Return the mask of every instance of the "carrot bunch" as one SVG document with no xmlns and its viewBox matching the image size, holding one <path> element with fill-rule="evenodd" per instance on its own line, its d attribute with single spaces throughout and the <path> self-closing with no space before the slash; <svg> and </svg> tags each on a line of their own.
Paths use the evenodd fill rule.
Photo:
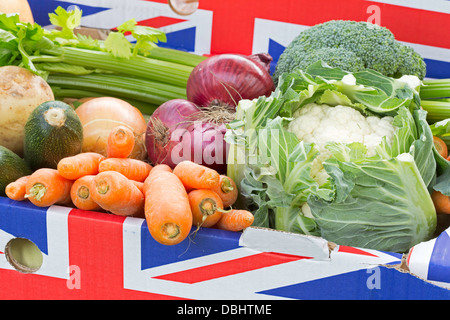
<svg viewBox="0 0 450 320">
<path fill-rule="evenodd" d="M 149 163 L 128 157 L 134 146 L 134 133 L 127 127 L 119 126 L 111 130 L 107 144 L 108 152 L 106 157 L 96 152 L 84 152 L 59 160 L 56 169 L 43 168 L 35 171 L 29 176 L 23 177 L 11 183 L 7 188 L 7 196 L 15 200 L 21 201 L 27 199 L 38 206 L 50 206 L 56 204 L 71 205 L 79 209 L 95 211 L 102 210 L 119 215 L 144 217 L 144 203 L 143 184 L 152 167 Z"/>
<path fill-rule="evenodd" d="M 122 216 L 131 216 L 145 218 L 152 237 L 157 241 L 166 245 L 173 245 L 185 240 L 193 227 L 209 227 L 235 231 L 240 231 L 253 224 L 253 216 L 251 212 L 232 208 L 238 197 L 238 190 L 233 180 L 208 167 L 189 161 L 182 161 L 172 170 L 169 166 L 162 164 L 153 166 L 146 162 L 128 157 L 134 145 L 134 133 L 127 128 L 119 126 L 111 131 L 108 141 L 108 152 L 106 156 L 93 152 L 83 152 L 60 160 L 56 169 L 42 168 L 9 184 L 6 188 L 6 195 L 16 201 L 28 200 L 41 207 L 57 204 L 68 205 L 84 210 L 103 211 Z"/>
<path fill-rule="evenodd" d="M 193 224 L 196 226 L 211 227 L 233 231 L 240 231 L 252 225 L 254 217 L 250 211 L 244 210 L 233 209 L 232 206 L 236 201 L 238 196 L 238 190 L 234 181 L 228 176 L 219 174 L 217 171 L 191 161 L 183 161 L 175 166 L 173 172 L 182 182 L 187 192 L 193 217 Z"/>
</svg>

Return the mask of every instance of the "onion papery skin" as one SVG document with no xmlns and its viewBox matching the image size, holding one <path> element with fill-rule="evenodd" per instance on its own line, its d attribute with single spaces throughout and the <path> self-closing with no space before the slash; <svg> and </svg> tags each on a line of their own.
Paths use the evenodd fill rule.
<svg viewBox="0 0 450 320">
<path fill-rule="evenodd" d="M 169 166 L 173 169 L 178 163 L 184 160 L 189 160 L 206 166 L 216 170 L 221 173 L 226 173 L 226 162 L 228 149 L 228 145 L 225 141 L 224 137 L 227 129 L 225 123 L 212 123 L 207 121 L 201 120 L 200 113 L 200 108 L 195 104 L 189 101 L 181 99 L 174 99 L 164 103 L 155 110 L 147 124 L 146 139 L 146 144 L 149 161 L 154 165 L 159 164 L 165 164 Z"/>
<path fill-rule="evenodd" d="M 191 126 L 187 129 L 189 136 L 184 136 L 184 144 L 189 139 L 191 140 L 190 147 L 191 145 L 190 154 L 185 154 L 185 157 L 194 162 L 201 164 L 217 171 L 221 174 L 226 174 L 227 170 L 227 157 L 229 146 L 225 141 L 226 125 L 224 124 L 217 125 L 212 123 L 204 122 L 198 122 Z M 200 138 L 202 142 L 200 143 Z"/>
<path fill-rule="evenodd" d="M 82 152 L 97 152 L 107 157 L 107 141 L 110 131 L 117 126 L 122 125 L 129 127 L 134 132 L 136 140 L 134 148 L 129 157 L 141 160 L 146 160 L 147 154 L 145 144 L 145 136 L 147 125 L 146 121 L 141 112 L 135 107 L 123 100 L 113 97 L 99 97 L 88 99 L 79 106 L 75 111 L 79 117 L 83 127 L 83 139 Z"/>
<path fill-rule="evenodd" d="M 258 54 L 250 56 L 246 56 L 237 54 L 219 54 L 221 55 L 212 56 L 198 64 L 191 73 L 188 79 L 186 90 L 188 100 L 203 108 L 215 103 L 226 104 L 231 107 L 235 107 L 241 99 L 252 99 L 262 96 L 269 96 L 274 89 L 274 84 L 269 72 L 269 66 L 272 59 L 269 54 Z"/>
<path fill-rule="evenodd" d="M 145 138 L 147 151 L 148 159 L 152 164 L 167 164 L 173 169 L 177 163 L 173 162 L 172 150 L 183 140 L 183 136 L 188 128 L 192 123 L 191 115 L 199 111 L 199 108 L 193 103 L 183 99 L 173 99 L 161 104 L 154 112 L 148 121 Z M 164 125 L 164 130 L 161 129 Z"/>
</svg>

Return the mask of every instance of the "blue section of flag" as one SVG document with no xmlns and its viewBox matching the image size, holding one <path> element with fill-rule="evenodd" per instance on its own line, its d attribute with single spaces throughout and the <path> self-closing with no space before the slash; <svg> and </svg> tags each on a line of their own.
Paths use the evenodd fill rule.
<svg viewBox="0 0 450 320">
<path fill-rule="evenodd" d="M 271 39 L 269 39 L 268 53 L 270 54 L 273 59 L 273 60 L 270 65 L 270 70 L 271 74 L 274 72 L 277 62 L 281 54 L 284 52 L 285 48 L 284 46 L 275 41 Z"/>
<path fill-rule="evenodd" d="M 429 59 L 425 58 L 424 60 L 427 66 L 427 70 L 426 77 L 431 78 L 450 78 L 450 62 Z"/>
<path fill-rule="evenodd" d="M 427 70 L 426 77 L 431 78 L 450 78 L 450 62 L 425 58 L 424 57 L 425 64 L 426 62 Z M 278 60 L 280 56 L 284 51 L 285 47 L 277 42 L 271 39 L 269 39 L 268 53 L 272 56 L 273 60 L 270 67 L 271 73 L 273 73 Z"/>
<path fill-rule="evenodd" d="M 172 32 L 166 34 L 167 41 L 158 43 L 158 46 L 163 47 L 180 50 L 184 51 L 193 52 L 195 51 L 195 45 L 196 27 L 193 27 L 181 30 Z"/>
<path fill-rule="evenodd" d="M 53 13 L 58 6 L 60 6 L 67 10 L 71 6 L 75 5 L 81 9 L 83 13 L 83 17 L 100 12 L 105 10 L 109 10 L 111 8 L 107 8 L 95 6 L 82 5 L 68 1 L 52 1 L 32 0 L 28 0 L 28 2 L 32 11 L 34 19 L 36 23 L 42 26 L 46 26 L 51 24 L 49 20 L 48 13 Z"/>
<path fill-rule="evenodd" d="M 356 271 L 287 286 L 260 292 L 258 293 L 294 299 L 313 300 L 404 300 L 412 300 L 416 299 L 425 300 L 446 300 L 450 299 L 450 291 L 426 282 L 418 278 L 407 273 L 404 273 L 392 268 L 380 267 Z M 392 290 L 392 283 L 398 283 L 408 290 Z"/>
<path fill-rule="evenodd" d="M 148 229 L 146 221 L 144 219 L 141 230 L 141 268 L 142 270 L 163 265 L 191 259 L 238 248 L 239 244 L 240 233 L 226 231 L 210 228 L 201 228 L 196 232 L 196 228 L 192 228 L 191 232 L 188 238 L 176 245 L 171 245 L 169 251 L 167 246 L 159 243 L 153 239 Z M 221 241 L 210 241 L 217 237 Z"/>
<path fill-rule="evenodd" d="M 448 232 L 442 232 L 437 238 L 435 242 L 432 254 L 430 259 L 427 279 L 432 280 L 444 282 L 450 282 L 449 262 L 450 260 L 450 238 Z"/>
<path fill-rule="evenodd" d="M 28 239 L 38 246 L 38 247 L 43 253 L 48 254 L 47 231 L 47 208 L 41 208 L 34 205 L 28 201 L 17 202 L 5 197 L 0 197 L 0 207 L 2 208 L 0 211 L 0 229 L 11 234 L 15 237 L 22 237 Z"/>
</svg>

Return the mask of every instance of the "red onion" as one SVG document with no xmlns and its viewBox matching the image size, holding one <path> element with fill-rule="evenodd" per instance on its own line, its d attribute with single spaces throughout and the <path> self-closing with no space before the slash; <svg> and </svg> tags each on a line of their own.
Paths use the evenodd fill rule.
<svg viewBox="0 0 450 320">
<path fill-rule="evenodd" d="M 221 173 L 226 173 L 226 162 L 228 147 L 224 139 L 226 128 L 226 123 L 234 117 L 234 110 L 224 107 L 201 108 L 189 101 L 181 99 L 174 99 L 166 102 L 159 106 L 151 116 L 147 125 L 146 138 L 146 145 L 149 160 L 154 164 L 166 164 L 173 168 L 183 160 L 189 160 L 207 166 L 216 170 Z"/>
<path fill-rule="evenodd" d="M 213 56 L 203 61 L 194 68 L 189 77 L 186 89 L 187 99 L 200 106 L 206 107 L 212 104 L 225 104 L 234 108 L 241 99 L 253 99 L 263 95 L 268 96 L 274 89 L 274 84 L 269 72 L 272 57 L 268 54 L 261 53 L 250 56 L 246 56 L 235 54 L 224 54 Z"/>
</svg>

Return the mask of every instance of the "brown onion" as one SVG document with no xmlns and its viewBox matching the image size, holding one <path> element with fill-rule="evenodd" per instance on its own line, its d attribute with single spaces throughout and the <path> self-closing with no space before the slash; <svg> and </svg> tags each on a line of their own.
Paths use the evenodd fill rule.
<svg viewBox="0 0 450 320">
<path fill-rule="evenodd" d="M 112 97 L 100 97 L 91 99 L 82 104 L 75 110 L 79 117 L 83 126 L 83 136 L 84 134 L 82 149 L 83 152 L 96 152 L 106 156 L 106 146 L 109 133 L 115 127 L 119 125 L 124 125 L 132 129 L 135 134 L 136 139 L 134 149 L 129 157 L 141 160 L 145 160 L 147 156 L 145 145 L 145 134 L 147 124 L 141 112 L 136 108 L 124 100 Z"/>
</svg>

